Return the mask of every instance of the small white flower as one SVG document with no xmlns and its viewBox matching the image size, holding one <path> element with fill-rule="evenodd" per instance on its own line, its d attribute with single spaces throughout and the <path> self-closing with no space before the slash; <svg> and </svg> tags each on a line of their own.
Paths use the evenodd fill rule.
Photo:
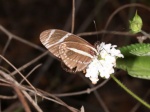
<svg viewBox="0 0 150 112">
<path fill-rule="evenodd" d="M 123 56 L 120 51 L 121 50 L 118 50 L 114 47 L 118 47 L 116 45 L 106 44 L 103 42 L 101 44 L 97 46 L 98 55 L 93 58 L 93 60 L 88 66 L 86 70 L 86 74 L 85 76 L 89 78 L 92 82 L 94 84 L 96 84 L 99 79 L 99 76 L 103 78 L 104 78 L 108 79 L 110 76 L 110 74 L 114 73 L 114 68 L 116 65 L 116 58 L 118 57 L 123 58 Z M 100 58 L 100 59 L 98 58 L 99 56 Z"/>
<path fill-rule="evenodd" d="M 120 50 L 118 50 L 114 48 L 112 48 L 110 53 L 111 53 L 112 56 L 119 57 L 123 57 L 121 58 L 125 57 L 121 54 Z"/>
<path fill-rule="evenodd" d="M 99 79 L 98 80 L 99 68 L 99 63 L 97 59 L 98 58 L 94 58 L 92 62 L 91 62 L 86 70 L 86 73 L 85 77 L 89 77 L 93 84 L 97 84 L 96 83 Z"/>
</svg>

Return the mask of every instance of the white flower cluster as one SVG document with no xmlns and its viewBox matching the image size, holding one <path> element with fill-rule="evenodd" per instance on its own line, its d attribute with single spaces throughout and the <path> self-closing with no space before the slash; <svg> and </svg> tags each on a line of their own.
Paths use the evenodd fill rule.
<svg viewBox="0 0 150 112">
<path fill-rule="evenodd" d="M 118 50 L 114 47 L 118 47 L 116 45 L 106 44 L 102 42 L 101 44 L 97 46 L 98 55 L 94 57 L 93 61 L 89 64 L 86 70 L 86 74 L 85 76 L 89 78 L 92 82 L 94 84 L 96 84 L 99 79 L 99 76 L 103 78 L 104 78 L 108 79 L 110 76 L 110 74 L 114 73 L 114 68 L 116 65 L 116 58 L 118 57 L 122 58 L 125 57 L 121 54 L 120 50 Z"/>
</svg>

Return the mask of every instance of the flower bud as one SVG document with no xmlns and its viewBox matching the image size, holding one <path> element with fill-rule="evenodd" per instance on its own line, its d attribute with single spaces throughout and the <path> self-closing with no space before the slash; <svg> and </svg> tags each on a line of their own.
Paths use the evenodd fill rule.
<svg viewBox="0 0 150 112">
<path fill-rule="evenodd" d="M 136 13 L 132 20 L 129 21 L 130 25 L 129 27 L 132 33 L 135 33 L 133 34 L 140 32 L 143 24 L 142 21 L 141 17 L 137 14 L 137 11 Z"/>
</svg>

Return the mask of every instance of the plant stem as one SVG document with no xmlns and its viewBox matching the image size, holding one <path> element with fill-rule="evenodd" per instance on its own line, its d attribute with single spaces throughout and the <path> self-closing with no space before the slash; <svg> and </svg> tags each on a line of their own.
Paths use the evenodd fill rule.
<svg viewBox="0 0 150 112">
<path fill-rule="evenodd" d="M 135 94 L 124 85 L 113 75 L 111 75 L 111 78 L 122 88 L 129 94 L 134 98 L 139 101 L 139 102 L 145 106 L 150 109 L 150 104 L 149 104 L 142 99 L 138 96 Z"/>
</svg>

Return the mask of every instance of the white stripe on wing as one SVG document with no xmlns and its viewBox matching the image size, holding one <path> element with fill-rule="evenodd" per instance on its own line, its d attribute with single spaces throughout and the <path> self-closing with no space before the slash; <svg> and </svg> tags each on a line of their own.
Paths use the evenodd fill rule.
<svg viewBox="0 0 150 112">
<path fill-rule="evenodd" d="M 70 33 L 68 33 L 64 36 L 58 41 L 52 44 L 47 44 L 45 45 L 48 49 L 49 48 L 53 46 L 62 42 L 71 35 L 73 34 Z"/>
<path fill-rule="evenodd" d="M 94 57 L 90 54 L 84 51 L 74 48 L 66 48 L 68 49 L 75 52 L 79 54 L 81 54 L 88 57 L 92 58 Z"/>
<path fill-rule="evenodd" d="M 47 39 L 45 40 L 44 45 L 48 45 L 46 44 L 48 43 L 50 38 L 51 38 L 55 31 L 56 30 L 51 30 L 49 33 L 49 35 Z"/>
</svg>

